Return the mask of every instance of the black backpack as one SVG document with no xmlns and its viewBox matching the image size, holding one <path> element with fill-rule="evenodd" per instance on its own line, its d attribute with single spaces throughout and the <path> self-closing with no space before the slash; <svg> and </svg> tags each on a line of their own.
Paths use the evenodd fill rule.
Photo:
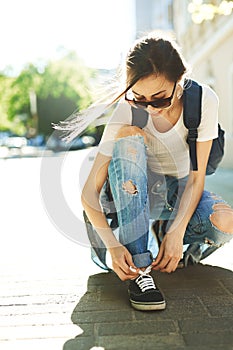
<svg viewBox="0 0 233 350">
<path fill-rule="evenodd" d="M 202 88 L 196 81 L 191 81 L 188 88 L 184 89 L 183 98 L 183 119 L 185 127 L 188 129 L 187 143 L 189 144 L 189 150 L 192 167 L 192 170 L 196 171 L 198 168 L 196 154 L 196 140 L 198 136 L 198 130 L 197 130 L 201 120 L 202 91 Z M 214 174 L 217 168 L 223 157 L 224 153 L 224 147 L 225 143 L 224 136 L 225 132 L 221 128 L 218 123 L 218 138 L 214 139 L 210 153 L 206 171 L 206 175 Z M 148 119 L 148 113 L 144 110 L 131 107 L 132 113 L 132 125 L 142 128 L 146 126 Z"/>
</svg>

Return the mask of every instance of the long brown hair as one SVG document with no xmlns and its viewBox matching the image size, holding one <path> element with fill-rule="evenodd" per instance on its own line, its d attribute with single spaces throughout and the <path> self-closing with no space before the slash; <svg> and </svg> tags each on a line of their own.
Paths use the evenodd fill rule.
<svg viewBox="0 0 233 350">
<path fill-rule="evenodd" d="M 86 111 L 74 113 L 68 120 L 52 127 L 56 129 L 66 132 L 64 139 L 70 141 L 80 134 L 83 130 L 97 118 L 106 110 L 115 103 L 140 79 L 148 76 L 152 74 L 158 75 L 164 75 L 169 81 L 176 82 L 183 78 L 188 69 L 180 50 L 173 37 L 160 32 L 154 32 L 139 39 L 129 51 L 125 61 L 125 66 L 123 70 L 125 77 L 125 88 L 112 89 L 107 97 L 105 102 L 98 102 L 90 106 Z"/>
<path fill-rule="evenodd" d="M 164 75 L 169 81 L 174 82 L 180 81 L 188 71 L 188 67 L 183 58 L 180 49 L 173 38 L 167 34 L 163 34 L 154 32 L 148 35 L 143 37 L 137 41 L 134 46 L 130 49 L 126 58 L 126 64 L 125 68 L 126 74 L 126 89 L 116 98 L 114 102 L 124 95 L 137 81 L 152 74 L 159 76 L 160 75 Z"/>
</svg>

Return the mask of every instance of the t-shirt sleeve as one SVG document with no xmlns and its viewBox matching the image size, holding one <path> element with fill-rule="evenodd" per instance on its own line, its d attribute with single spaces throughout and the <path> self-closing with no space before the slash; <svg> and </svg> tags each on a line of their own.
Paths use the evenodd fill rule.
<svg viewBox="0 0 233 350">
<path fill-rule="evenodd" d="M 202 101 L 202 111 L 201 122 L 198 128 L 198 136 L 197 141 L 201 142 L 210 140 L 214 139 L 218 137 L 218 113 L 219 101 L 218 97 L 214 91 L 209 87 L 206 85 L 202 85 L 203 90 Z"/>
<path fill-rule="evenodd" d="M 108 123 L 105 128 L 104 132 L 99 145 L 99 152 L 104 155 L 111 157 L 112 156 L 115 139 L 116 135 L 120 128 L 124 125 L 131 125 L 132 121 L 132 117 L 131 108 L 129 104 L 123 101 L 122 102 L 120 101 L 117 106 L 112 115 Z"/>
</svg>

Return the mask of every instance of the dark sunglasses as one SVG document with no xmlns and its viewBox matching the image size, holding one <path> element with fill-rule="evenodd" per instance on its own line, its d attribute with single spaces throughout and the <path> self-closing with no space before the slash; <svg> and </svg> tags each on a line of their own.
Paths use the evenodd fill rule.
<svg viewBox="0 0 233 350">
<path fill-rule="evenodd" d="M 170 106 L 173 98 L 176 86 L 176 82 L 175 82 L 173 90 L 171 96 L 167 98 L 159 98 L 155 99 L 152 101 L 141 101 L 134 99 L 136 98 L 131 99 L 127 97 L 128 92 L 126 92 L 125 96 L 125 100 L 135 107 L 146 109 L 149 105 L 155 108 L 166 108 Z"/>
</svg>

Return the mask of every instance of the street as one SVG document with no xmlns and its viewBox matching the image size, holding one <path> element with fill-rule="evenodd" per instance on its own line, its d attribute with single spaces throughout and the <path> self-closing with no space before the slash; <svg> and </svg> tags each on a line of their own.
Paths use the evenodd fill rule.
<svg viewBox="0 0 233 350">
<path fill-rule="evenodd" d="M 82 224 L 82 208 L 80 202 L 80 189 L 88 173 L 95 150 L 90 149 L 74 152 L 58 157 L 4 159 L 0 160 L 1 174 L 1 218 L 0 277 L 1 281 L 0 298 L 1 311 L 0 316 L 1 333 L 0 338 L 0 350 L 11 349 L 41 349 L 43 345 L 45 349 L 56 350 L 61 349 L 66 341 L 82 333 L 82 329 L 72 323 L 70 316 L 79 299 L 86 293 L 88 276 L 103 272 L 91 262 L 88 244 Z M 225 268 L 233 271 L 232 242 L 222 248 L 212 256 L 206 259 L 206 263 Z M 55 191 L 62 192 L 66 201 L 61 204 L 57 203 Z M 60 181 L 56 180 L 56 169 L 61 169 Z M 61 219 L 63 209 L 65 218 Z M 74 224 L 78 223 L 76 227 L 70 227 Z M 232 181 L 230 185 L 232 191 Z"/>
<path fill-rule="evenodd" d="M 1 268 L 0 277 L 1 281 L 0 298 L 1 309 L 0 314 L 0 349 L 40 349 L 46 343 L 45 349 L 61 349 L 66 340 L 77 335 L 81 331 L 70 321 L 70 316 L 77 301 L 86 291 L 86 282 L 89 275 L 101 271 L 90 262 L 90 253 L 88 248 L 74 242 L 63 235 L 50 219 L 42 199 L 40 183 L 41 158 L 16 158 L 18 159 L 0 160 L 1 174 L 1 233 L 0 264 Z M 65 177 L 64 182 L 64 192 L 70 207 L 74 206 L 75 213 L 82 213 L 79 198 L 79 190 L 75 191 L 75 178 L 78 173 L 82 160 L 88 151 L 71 153 L 67 157 L 63 171 Z M 50 157 L 49 162 L 56 162 L 59 157 Z"/>
</svg>

